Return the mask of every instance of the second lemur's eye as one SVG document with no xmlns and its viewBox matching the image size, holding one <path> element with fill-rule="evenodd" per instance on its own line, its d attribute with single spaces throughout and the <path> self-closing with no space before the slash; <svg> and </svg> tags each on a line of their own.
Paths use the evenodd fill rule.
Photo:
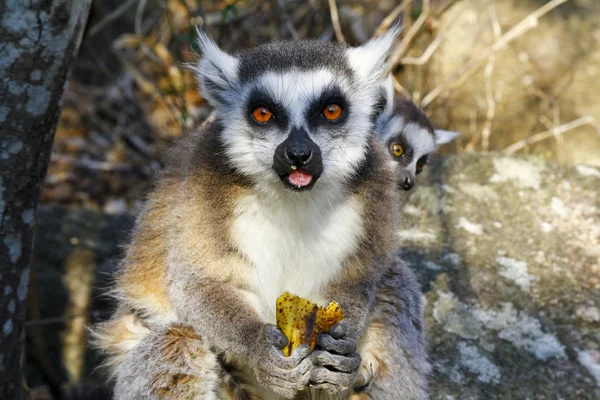
<svg viewBox="0 0 600 400">
<path fill-rule="evenodd" d="M 271 111 L 265 107 L 257 107 L 252 113 L 252 115 L 255 120 L 260 123 L 265 123 L 269 121 L 273 118 L 273 115 Z"/>
<path fill-rule="evenodd" d="M 328 105 L 323 109 L 322 114 L 326 119 L 330 121 L 334 121 L 340 118 L 342 114 L 342 107 L 337 104 L 331 104 L 329 105 Z"/>
<path fill-rule="evenodd" d="M 404 151 L 403 147 L 399 144 L 393 144 L 392 147 L 392 151 L 395 156 L 400 157 L 404 152 Z"/>
</svg>

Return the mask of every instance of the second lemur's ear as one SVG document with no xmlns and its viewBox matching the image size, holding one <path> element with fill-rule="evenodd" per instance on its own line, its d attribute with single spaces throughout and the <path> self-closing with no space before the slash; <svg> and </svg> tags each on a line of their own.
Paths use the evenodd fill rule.
<svg viewBox="0 0 600 400">
<path fill-rule="evenodd" d="M 360 77 L 369 80 L 381 80 L 389 69 L 387 64 L 391 51 L 392 46 L 396 40 L 401 30 L 400 25 L 396 25 L 382 35 L 369 41 L 358 47 L 347 49 L 347 56 L 351 67 Z"/>
<path fill-rule="evenodd" d="M 393 83 L 393 77 L 391 73 L 389 73 L 386 78 L 382 81 L 381 92 L 385 99 L 385 103 L 382 112 L 383 116 L 392 114 L 394 107 L 394 95 L 395 91 Z"/>
<path fill-rule="evenodd" d="M 194 69 L 201 88 L 203 97 L 207 99 L 212 106 L 217 107 L 225 103 L 234 98 L 234 91 L 235 87 L 238 83 L 238 74 L 239 60 L 235 57 L 228 54 L 221 50 L 209 35 L 198 30 L 197 33 L 197 41 L 201 51 L 201 59 Z"/>
<path fill-rule="evenodd" d="M 445 130 L 436 129 L 435 131 L 434 129 L 435 142 L 437 146 L 448 143 L 455 139 L 459 134 L 458 132 L 447 131 Z"/>
</svg>

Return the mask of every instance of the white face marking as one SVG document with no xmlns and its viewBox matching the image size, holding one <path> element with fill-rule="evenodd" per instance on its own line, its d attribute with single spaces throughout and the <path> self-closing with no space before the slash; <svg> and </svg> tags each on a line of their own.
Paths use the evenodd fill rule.
<svg viewBox="0 0 600 400">
<path fill-rule="evenodd" d="M 267 322 L 275 323 L 275 299 L 285 291 L 322 303 L 323 299 L 319 292 L 330 280 L 337 275 L 345 259 L 356 251 L 359 242 L 363 224 L 360 204 L 354 197 L 323 201 L 321 196 L 309 202 L 298 196 L 282 200 L 252 194 L 244 197 L 238 202 L 235 219 L 231 232 L 238 250 L 250 261 L 254 268 L 253 290 L 246 294 L 250 303 Z"/>
<path fill-rule="evenodd" d="M 354 173 L 366 155 L 368 138 L 373 129 L 371 118 L 372 108 L 363 106 L 367 104 L 374 104 L 375 90 L 370 86 L 361 86 L 352 82 L 343 74 L 336 74 L 326 69 L 311 71 L 293 71 L 282 73 L 269 72 L 262 75 L 255 81 L 248 84 L 237 102 L 237 106 L 223 109 L 223 119 L 226 123 L 222 135 L 224 139 L 227 157 L 236 168 L 247 176 L 252 177 L 258 188 L 265 191 L 278 191 L 289 190 L 283 186 L 272 167 L 275 150 L 287 137 L 293 127 L 305 129 L 311 138 L 320 148 L 323 160 L 323 172 L 312 191 L 319 186 L 327 185 L 334 191 L 341 190 Z M 310 127 L 306 118 L 308 109 L 314 101 L 319 99 L 323 91 L 334 85 L 344 93 L 348 104 L 347 119 L 340 128 L 326 127 Z M 288 119 L 287 127 L 283 129 L 273 122 L 267 129 L 260 129 L 250 123 L 247 118 L 247 99 L 255 87 L 269 95 L 272 101 L 284 108 Z"/>
<path fill-rule="evenodd" d="M 434 151 L 436 147 L 434 139 L 431 133 L 418 124 L 410 122 L 403 127 L 403 134 L 405 139 L 413 149 L 414 153 L 413 159 L 411 163 L 411 168 L 416 169 L 416 164 L 419 158 Z"/>
</svg>

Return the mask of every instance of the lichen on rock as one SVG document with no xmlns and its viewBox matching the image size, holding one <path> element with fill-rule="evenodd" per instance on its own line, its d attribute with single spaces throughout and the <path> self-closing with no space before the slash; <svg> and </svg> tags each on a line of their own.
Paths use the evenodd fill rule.
<svg viewBox="0 0 600 400">
<path fill-rule="evenodd" d="M 600 343 L 600 215 L 600 179 L 587 167 L 564 168 L 532 158 L 517 158 L 496 155 L 464 154 L 435 160 L 419 179 L 406 204 L 398 238 L 404 255 L 420 278 L 427 301 L 426 315 L 432 361 L 435 367 L 432 383 L 432 399 L 463 398 L 543 398 L 588 399 L 600 398 L 600 388 L 597 381 Z"/>
</svg>

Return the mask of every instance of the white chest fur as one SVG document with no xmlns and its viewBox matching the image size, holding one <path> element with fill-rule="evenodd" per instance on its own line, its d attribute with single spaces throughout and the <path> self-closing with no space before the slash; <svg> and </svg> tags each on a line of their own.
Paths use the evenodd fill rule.
<svg viewBox="0 0 600 400">
<path fill-rule="evenodd" d="M 238 204 L 232 233 L 238 249 L 250 262 L 253 269 L 253 293 L 248 293 L 248 299 L 266 322 L 274 323 L 276 298 L 285 290 L 320 303 L 324 301 L 319 294 L 320 289 L 338 273 L 345 259 L 356 251 L 362 231 L 362 218 L 360 204 L 356 198 L 350 197 L 335 204 L 319 200 L 307 194 L 295 197 L 290 201 L 269 202 L 254 194 L 245 196 Z"/>
</svg>

